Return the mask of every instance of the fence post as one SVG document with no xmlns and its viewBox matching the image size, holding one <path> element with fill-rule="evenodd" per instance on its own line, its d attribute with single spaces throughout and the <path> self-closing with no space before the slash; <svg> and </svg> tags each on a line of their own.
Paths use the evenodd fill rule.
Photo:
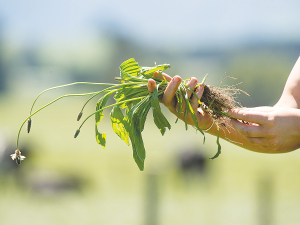
<svg viewBox="0 0 300 225">
<path fill-rule="evenodd" d="M 145 217 L 146 221 L 145 224 L 148 225 L 158 225 L 158 219 L 159 203 L 158 184 L 158 176 L 156 173 L 152 172 L 148 173 L 147 172 L 146 178 L 145 193 L 146 197 L 145 206 Z"/>
</svg>

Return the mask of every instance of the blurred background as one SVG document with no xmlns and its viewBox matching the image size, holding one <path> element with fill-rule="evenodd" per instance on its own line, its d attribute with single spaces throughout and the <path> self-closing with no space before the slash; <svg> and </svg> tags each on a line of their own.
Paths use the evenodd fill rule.
<svg viewBox="0 0 300 225">
<path fill-rule="evenodd" d="M 0 224 L 35 224 L 46 225 L 93 224 L 168 225 L 196 224 L 207 225 L 257 224 L 261 225 L 298 224 L 300 219 L 300 163 L 299 151 L 277 155 L 259 154 L 242 149 L 222 140 L 222 153 L 215 161 L 207 160 L 217 151 L 216 138 L 208 135 L 204 146 L 202 136 L 191 128 L 186 131 L 182 122 L 175 123 L 176 118 L 162 107 L 173 128 L 162 137 L 154 125 L 153 120 L 149 115 L 143 135 L 147 154 L 144 172 L 140 172 L 132 157 L 132 150 L 113 133 L 107 111 L 99 131 L 107 133 L 107 146 L 105 150 L 95 142 L 93 118 L 86 123 L 77 139 L 72 138 L 79 125 L 76 118 L 87 97 L 65 98 L 34 116 L 30 136 L 25 130 L 21 132 L 20 149 L 27 158 L 19 167 L 9 157 L 16 148 L 16 139 L 19 127 L 28 115 L 32 102 L 40 92 L 53 86 L 79 81 L 102 82 L 115 82 L 113 78 L 119 76 L 119 64 L 132 57 L 142 66 L 167 63 L 172 65 L 166 72 L 172 76 L 179 75 L 185 79 L 193 76 L 201 80 L 208 73 L 207 84 L 218 86 L 240 83 L 239 87 L 251 96 L 240 95 L 239 100 L 243 106 L 251 107 L 275 104 L 280 96 L 287 78 L 300 53 L 300 2 L 295 0 L 238 1 L 176 0 L 81 1 L 77 0 L 70 1 L 2 0 L 0 4 Z M 100 87 L 80 85 L 48 92 L 37 102 L 36 109 L 63 94 L 97 91 Z M 84 117 L 94 111 L 96 100 L 87 106 Z M 225 79 L 234 76 L 237 80 Z"/>
</svg>

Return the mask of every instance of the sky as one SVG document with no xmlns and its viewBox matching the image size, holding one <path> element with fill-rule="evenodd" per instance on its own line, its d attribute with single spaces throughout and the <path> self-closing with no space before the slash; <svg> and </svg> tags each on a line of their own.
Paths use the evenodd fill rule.
<svg viewBox="0 0 300 225">
<path fill-rule="evenodd" d="M 300 41 L 300 0 L 230 0 L 226 1 L 220 0 L 145 0 L 129 0 L 125 1 L 115 0 L 104 1 L 80 0 L 1 0 L 0 5 L 0 22 L 5 39 L 15 42 L 24 43 L 31 43 L 85 40 L 94 37 L 106 29 L 116 30 L 120 34 L 145 44 L 170 45 L 186 44 L 199 45 L 221 45 L 241 43 L 249 40 L 278 41 Z"/>
</svg>

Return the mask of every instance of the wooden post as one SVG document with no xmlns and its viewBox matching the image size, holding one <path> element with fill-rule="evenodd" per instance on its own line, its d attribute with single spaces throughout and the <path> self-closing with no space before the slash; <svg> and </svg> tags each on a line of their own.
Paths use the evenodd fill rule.
<svg viewBox="0 0 300 225">
<path fill-rule="evenodd" d="M 258 184 L 258 188 L 257 195 L 258 199 L 257 203 L 257 214 L 258 224 L 261 225 L 272 225 L 273 223 L 272 219 L 274 215 L 273 214 L 273 209 L 274 199 L 273 194 L 274 190 L 274 183 L 272 177 L 267 175 L 265 175 L 259 179 Z"/>
<path fill-rule="evenodd" d="M 145 224 L 148 225 L 158 225 L 158 218 L 159 204 L 158 185 L 158 175 L 155 173 L 148 173 L 146 176 L 146 182 L 145 193 L 146 197 L 145 206 L 145 220 L 146 218 Z"/>
</svg>

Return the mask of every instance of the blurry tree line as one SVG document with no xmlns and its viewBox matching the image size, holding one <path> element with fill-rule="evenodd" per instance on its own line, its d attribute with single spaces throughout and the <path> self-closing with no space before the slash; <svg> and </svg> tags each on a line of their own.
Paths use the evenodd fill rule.
<svg viewBox="0 0 300 225">
<path fill-rule="evenodd" d="M 242 83 L 239 87 L 248 93 L 250 97 L 242 94 L 238 97 L 243 106 L 251 107 L 269 105 L 274 105 L 279 100 L 286 81 L 300 53 L 300 44 L 281 44 L 267 45 L 257 44 L 257 45 L 244 48 L 231 53 L 225 62 L 226 72 L 228 76 L 236 77 Z"/>
<path fill-rule="evenodd" d="M 56 60 L 59 56 L 59 52 L 50 52 L 45 51 L 46 46 L 28 46 L 21 49 L 11 57 L 4 54 L 4 45 L 9 42 L 1 37 L 3 37 L 0 24 L 0 91 L 4 91 L 7 87 L 8 79 L 15 83 L 20 77 L 22 81 L 35 79 L 42 83 L 49 84 L 41 78 L 49 79 L 66 78 L 68 82 L 82 81 L 105 82 L 115 82 L 113 78 L 119 76 L 119 65 L 129 58 L 133 57 L 139 62 L 141 66 L 151 66 L 155 63 L 160 64 L 167 63 L 171 63 L 170 75 L 180 75 L 185 79 L 195 75 L 200 81 L 203 77 L 198 77 L 199 64 L 205 64 L 208 59 L 212 64 L 211 68 L 219 68 L 212 75 L 213 85 L 232 85 L 242 82 L 238 87 L 251 95 L 249 97 L 242 94 L 238 97 L 242 105 L 248 107 L 266 105 L 274 105 L 279 98 L 287 78 L 293 66 L 299 55 L 300 49 L 300 43 L 279 43 L 274 44 L 262 43 L 253 43 L 247 46 L 233 48 L 215 49 L 204 50 L 196 47 L 194 50 L 176 50 L 151 47 L 137 43 L 125 34 L 112 27 L 105 28 L 101 33 L 105 35 L 99 35 L 99 45 L 96 43 L 93 47 L 95 52 L 99 52 L 99 58 L 96 54 L 87 59 L 87 55 L 81 53 L 81 49 L 85 47 L 79 45 L 77 59 L 74 57 L 66 57 L 62 63 Z M 54 76 L 50 71 L 52 67 L 59 68 L 61 74 Z M 222 79 L 227 76 L 237 78 L 237 80 L 227 79 Z M 210 69 L 206 69 L 205 73 L 210 74 Z M 42 74 L 41 71 L 47 71 Z M 104 45 L 109 47 L 103 48 Z"/>
</svg>

